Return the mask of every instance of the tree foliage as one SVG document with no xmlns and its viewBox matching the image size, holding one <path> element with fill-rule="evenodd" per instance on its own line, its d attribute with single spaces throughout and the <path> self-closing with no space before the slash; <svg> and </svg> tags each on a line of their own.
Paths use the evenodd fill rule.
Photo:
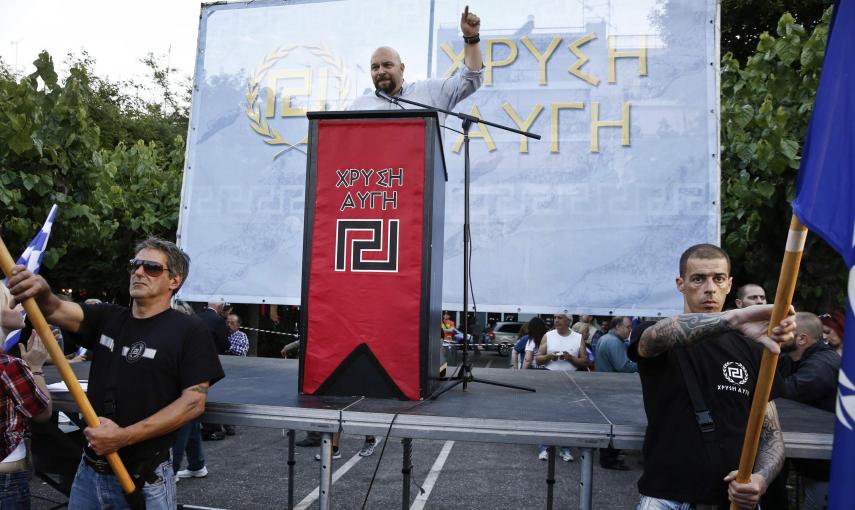
<svg viewBox="0 0 855 510">
<path fill-rule="evenodd" d="M 737 282 L 760 282 L 770 293 L 775 289 L 791 214 L 790 203 L 794 197 L 802 144 L 814 102 L 826 44 L 830 14 L 829 8 L 819 23 L 810 34 L 788 13 L 780 17 L 775 36 L 765 33 L 760 35 L 756 50 L 743 67 L 729 52 L 722 57 L 721 66 L 722 211 L 723 244 L 734 259 L 734 272 Z M 826 310 L 841 300 L 845 273 L 841 257 L 817 236 L 811 236 L 806 247 L 795 301 L 807 310 Z"/>
<path fill-rule="evenodd" d="M 162 104 L 136 99 L 124 93 L 121 86 L 92 76 L 91 62 L 86 58 L 73 62 L 67 78 L 61 84 L 48 53 L 42 53 L 34 63 L 36 71 L 19 79 L 6 70 L 0 73 L 0 149 L 0 220 L 4 240 L 14 256 L 18 255 L 41 226 L 52 203 L 59 204 L 57 223 L 43 262 L 44 272 L 59 288 L 86 289 L 88 295 L 122 296 L 127 293 L 123 262 L 132 252 L 134 242 L 151 234 L 173 239 L 176 232 L 187 116 L 186 111 L 167 102 Z M 153 59 L 150 68 L 158 70 Z"/>
<path fill-rule="evenodd" d="M 765 32 L 775 32 L 781 13 L 788 12 L 807 30 L 811 30 L 819 23 L 826 8 L 831 5 L 832 0 L 723 0 L 721 6 L 721 43 L 722 53 L 730 53 L 741 62 L 745 62 L 755 51 L 761 35 Z"/>
</svg>

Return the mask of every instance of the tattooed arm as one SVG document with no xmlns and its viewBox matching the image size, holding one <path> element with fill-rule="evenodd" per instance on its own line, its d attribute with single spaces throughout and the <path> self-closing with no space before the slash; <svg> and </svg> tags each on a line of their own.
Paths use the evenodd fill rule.
<svg viewBox="0 0 855 510">
<path fill-rule="evenodd" d="M 85 428 L 84 433 L 92 448 L 97 454 L 102 455 L 115 451 L 123 447 L 166 434 L 181 427 L 186 423 L 200 416 L 204 411 L 209 385 L 208 381 L 185 388 L 179 398 L 149 417 L 126 427 L 121 427 L 108 418 L 99 417 L 100 426 Z"/>
<path fill-rule="evenodd" d="M 706 336 L 721 333 L 734 328 L 729 319 L 733 316 L 731 312 L 723 313 L 708 313 L 684 314 L 662 320 L 651 326 L 644 331 L 639 341 L 638 348 L 638 354 L 645 358 L 652 358 L 677 346 L 691 345 Z"/>
<path fill-rule="evenodd" d="M 720 313 L 706 313 L 684 314 L 660 321 L 643 332 L 638 344 L 638 355 L 644 358 L 652 358 L 680 345 L 690 345 L 708 336 L 734 329 L 762 344 L 771 351 L 776 353 L 780 352 L 779 344 L 787 342 L 791 339 L 796 326 L 794 310 L 791 306 L 788 314 L 773 331 L 771 338 L 766 335 L 773 305 L 758 305 Z"/>
<path fill-rule="evenodd" d="M 768 402 L 762 428 L 757 459 L 755 463 L 754 472 L 763 476 L 767 482 L 771 481 L 779 473 L 783 466 L 785 460 L 783 435 L 777 409 L 774 402 Z"/>
<path fill-rule="evenodd" d="M 767 489 L 769 484 L 778 474 L 782 468 L 785 460 L 784 445 L 783 437 L 776 407 L 774 402 L 768 402 L 763 425 L 761 430 L 759 448 L 754 468 L 754 472 L 746 484 L 739 483 L 735 480 L 737 471 L 733 471 L 726 476 L 724 481 L 729 483 L 728 488 L 729 499 L 740 508 L 752 509 L 756 507 L 760 499 Z"/>
</svg>

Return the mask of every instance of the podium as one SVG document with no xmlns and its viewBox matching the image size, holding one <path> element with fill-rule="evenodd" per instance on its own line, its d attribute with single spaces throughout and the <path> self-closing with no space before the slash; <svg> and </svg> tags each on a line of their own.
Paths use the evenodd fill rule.
<svg viewBox="0 0 855 510">
<path fill-rule="evenodd" d="M 440 368 L 444 206 L 446 173 L 436 112 L 424 110 L 385 111 L 310 112 L 304 229 L 299 386 L 300 394 L 376 397 L 416 400 L 430 395 L 437 387 Z"/>
</svg>

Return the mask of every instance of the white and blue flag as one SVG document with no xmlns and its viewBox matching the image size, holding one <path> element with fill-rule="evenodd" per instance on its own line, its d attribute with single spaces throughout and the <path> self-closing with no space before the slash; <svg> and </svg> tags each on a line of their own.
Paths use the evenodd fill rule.
<svg viewBox="0 0 855 510">
<path fill-rule="evenodd" d="M 855 69 L 850 52 L 855 46 L 855 1 L 835 1 L 826 52 L 814 108 L 805 141 L 793 211 L 803 224 L 826 240 L 843 257 L 849 271 L 843 357 L 840 368 L 832 462 L 832 472 L 829 487 L 828 510 L 852 509 L 855 498 L 855 387 L 855 249 L 855 123 Z"/>
<path fill-rule="evenodd" d="M 43 257 L 55 218 L 58 207 L 55 203 L 49 213 L 48 217 L 40 231 L 37 234 L 30 242 L 21 256 L 17 259 L 16 264 L 26 266 L 28 270 L 36 274 L 38 273 L 40 268 Z M 7 352 L 20 341 L 21 330 L 15 330 L 7 335 L 4 345 L 4 351 Z M 8 278 L 3 281 L 8 284 Z"/>
</svg>

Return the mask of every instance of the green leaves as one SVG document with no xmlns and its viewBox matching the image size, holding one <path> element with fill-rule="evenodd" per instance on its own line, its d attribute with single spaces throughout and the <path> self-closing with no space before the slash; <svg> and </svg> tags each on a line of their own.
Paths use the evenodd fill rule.
<svg viewBox="0 0 855 510">
<path fill-rule="evenodd" d="M 737 284 L 754 281 L 764 284 L 768 294 L 773 296 L 791 212 L 790 207 L 799 166 L 801 145 L 810 119 L 825 47 L 830 8 L 810 35 L 788 13 L 780 17 L 775 36 L 765 33 L 760 36 L 755 52 L 742 67 L 729 53 L 722 57 L 721 95 L 722 151 L 722 225 L 724 245 L 734 259 L 734 273 Z M 840 295 L 845 273 L 810 271 L 800 277 L 798 295 L 807 309 L 824 310 Z M 816 242 L 809 260 L 806 253 L 804 266 L 816 263 L 832 267 L 839 266 L 838 258 L 824 242 Z"/>
<path fill-rule="evenodd" d="M 43 264 L 50 282 L 57 288 L 86 288 L 90 295 L 127 293 L 126 276 L 119 261 L 127 259 L 136 240 L 152 234 L 173 238 L 176 228 L 183 163 L 184 142 L 181 136 L 186 130 L 187 119 L 173 113 L 164 116 L 161 108 L 122 95 L 120 86 L 92 76 L 87 59 L 74 63 L 68 77 L 61 83 L 49 55 L 43 52 L 34 63 L 36 71 L 20 79 L 0 66 L 0 234 L 16 257 L 41 226 L 52 203 L 59 203 L 59 211 Z"/>
<path fill-rule="evenodd" d="M 36 72 L 30 76 L 31 78 L 40 77 L 43 81 L 48 89 L 54 89 L 57 85 L 58 76 L 54 70 L 53 62 L 51 57 L 47 52 L 43 51 L 33 63 L 36 68 Z"/>
<path fill-rule="evenodd" d="M 790 168 L 798 169 L 799 167 L 797 161 L 799 158 L 797 155 L 800 145 L 799 143 L 793 140 L 786 139 L 782 139 L 780 143 L 780 148 L 783 156 L 790 160 L 791 164 Z"/>
</svg>

